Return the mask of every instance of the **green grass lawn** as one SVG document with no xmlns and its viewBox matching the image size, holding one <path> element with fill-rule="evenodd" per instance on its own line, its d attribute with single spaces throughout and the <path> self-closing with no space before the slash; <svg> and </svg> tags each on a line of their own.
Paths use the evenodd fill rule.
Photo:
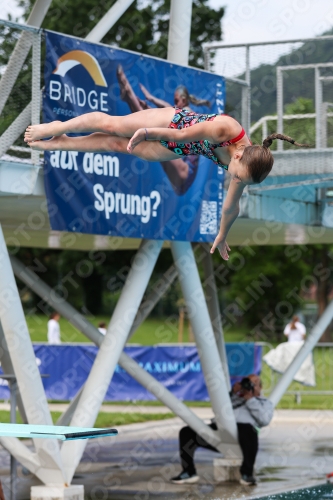
<svg viewBox="0 0 333 500">
<path fill-rule="evenodd" d="M 160 413 L 156 414 L 144 413 L 112 413 L 100 412 L 96 420 L 94 427 L 102 428 L 103 427 L 112 427 L 122 425 L 144 422 L 149 421 L 160 420 L 172 418 L 175 416 L 173 413 Z M 3 423 L 10 423 L 10 411 L 0 410 L 0 421 Z M 61 414 L 60 412 L 51 412 L 52 420 L 55 425 Z M 21 417 L 17 411 L 16 420 L 17 418 L 17 423 L 22 423 Z"/>
<path fill-rule="evenodd" d="M 328 394 L 319 395 L 311 393 L 318 391 L 333 391 L 333 365 L 332 352 L 330 348 L 322 347 L 318 346 L 313 352 L 313 359 L 315 367 L 316 377 L 316 387 L 306 387 L 297 382 L 292 382 L 287 391 L 293 391 L 301 394 L 301 403 L 296 402 L 296 394 L 286 394 L 281 400 L 276 408 L 291 409 L 312 409 L 333 410 L 333 400 L 332 395 Z M 261 377 L 263 382 L 263 388 L 267 391 L 265 395 L 269 394 L 271 390 L 278 381 L 280 375 L 276 374 L 272 376 L 272 372 L 263 361 Z"/>
<path fill-rule="evenodd" d="M 333 362 L 330 350 L 321 348 L 321 351 L 315 349 L 314 356 L 316 371 L 316 380 L 317 384 L 315 388 L 305 388 L 299 384 L 294 382 L 290 385 L 289 390 L 302 392 L 306 390 L 308 394 L 301 397 L 301 403 L 297 403 L 294 395 L 287 395 L 283 397 L 277 408 L 292 409 L 333 409 L 333 398 L 329 395 L 313 395 L 311 391 L 333 390 Z M 129 342 L 144 345 L 152 345 L 162 343 L 178 343 L 178 317 L 161 319 L 151 318 L 146 320 L 138 329 Z M 46 342 L 48 317 L 41 315 L 27 315 L 26 317 L 31 338 L 33 342 Z M 63 342 L 91 342 L 66 320 L 62 317 L 60 321 L 61 337 Z M 271 371 L 263 362 L 262 373 L 263 384 L 266 396 L 269 393 L 276 382 L 276 377 L 272 379 Z M 225 333 L 225 342 L 241 342 L 246 340 L 247 329 L 235 329 Z M 104 315 L 92 318 L 86 318 L 93 324 L 97 326 L 100 321 L 108 323 L 109 318 Z M 183 343 L 190 341 L 189 335 L 188 322 L 184 323 Z M 209 403 L 197 402 L 189 402 L 188 404 L 194 406 L 209 406 Z M 143 405 L 160 404 L 157 402 L 139 402 Z"/>
<path fill-rule="evenodd" d="M 178 317 L 159 319 L 155 318 L 147 319 L 138 329 L 130 340 L 130 343 L 134 343 L 144 345 L 152 345 L 160 343 L 178 343 Z M 44 315 L 27 315 L 26 318 L 32 342 L 47 342 L 47 324 L 48 318 Z M 61 317 L 60 322 L 61 338 L 63 342 L 91 342 L 87 338 L 65 319 Z M 246 335 L 247 330 L 236 329 L 225 334 L 225 342 L 238 342 L 243 341 Z M 100 316 L 92 318 L 87 318 L 93 325 L 97 326 L 100 321 L 109 322 L 110 318 L 105 316 Z M 189 335 L 188 322 L 184 323 L 183 342 L 190 342 Z"/>
<path fill-rule="evenodd" d="M 125 413 L 127 412 L 121 413 L 116 412 L 112 413 L 100 412 L 96 420 L 94 427 L 102 428 L 103 427 L 111 427 L 130 424 L 150 421 L 159 420 L 170 419 L 176 416 L 172 413 L 159 413 L 155 414 L 147 413 Z M 53 423 L 55 423 L 61 414 L 57 412 L 52 412 Z"/>
<path fill-rule="evenodd" d="M 302 395 L 300 403 L 297 403 L 294 395 L 290 395 L 286 394 L 281 400 L 277 406 L 277 409 L 305 409 L 312 410 L 316 409 L 321 410 L 332 410 L 332 395 Z"/>
</svg>

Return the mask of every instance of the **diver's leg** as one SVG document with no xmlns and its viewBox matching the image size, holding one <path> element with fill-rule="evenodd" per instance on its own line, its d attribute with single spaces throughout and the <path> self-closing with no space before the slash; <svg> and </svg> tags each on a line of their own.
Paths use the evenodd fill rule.
<svg viewBox="0 0 333 500">
<path fill-rule="evenodd" d="M 46 151 L 54 151 L 58 150 L 65 151 L 94 152 L 111 152 L 128 154 L 127 147 L 129 139 L 124 137 L 112 136 L 108 134 L 98 132 L 82 137 L 69 137 L 66 135 L 56 136 L 49 140 L 45 140 L 33 141 L 28 143 L 31 148 L 35 150 Z M 148 161 L 166 161 L 179 158 L 176 154 L 161 145 L 158 141 L 141 142 L 135 149 L 133 155 Z"/>
<path fill-rule="evenodd" d="M 169 108 L 159 109 L 155 108 L 143 110 L 126 116 L 111 116 L 105 113 L 97 112 L 87 113 L 64 122 L 56 121 L 45 124 L 36 125 L 32 125 L 27 128 L 25 134 L 24 142 L 31 142 L 45 138 L 69 133 L 102 132 L 123 137 L 131 137 L 139 128 L 152 127 L 160 127 L 167 128 L 169 125 L 174 115 L 174 108 Z"/>
</svg>

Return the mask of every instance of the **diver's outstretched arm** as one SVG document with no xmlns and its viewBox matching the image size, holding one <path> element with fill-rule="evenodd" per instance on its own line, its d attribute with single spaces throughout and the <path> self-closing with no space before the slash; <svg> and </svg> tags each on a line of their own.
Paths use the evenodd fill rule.
<svg viewBox="0 0 333 500">
<path fill-rule="evenodd" d="M 223 205 L 222 214 L 219 232 L 211 248 L 211 253 L 215 253 L 214 252 L 217 247 L 224 261 L 229 259 L 228 251 L 229 253 L 230 249 L 226 241 L 227 235 L 232 225 L 238 217 L 239 213 L 239 201 L 242 195 L 245 185 L 231 180 L 225 201 Z"/>
</svg>

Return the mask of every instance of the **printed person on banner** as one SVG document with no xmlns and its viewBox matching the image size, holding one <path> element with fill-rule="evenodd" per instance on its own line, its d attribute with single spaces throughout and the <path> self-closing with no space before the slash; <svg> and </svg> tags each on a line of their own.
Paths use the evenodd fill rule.
<svg viewBox="0 0 333 500">
<path fill-rule="evenodd" d="M 190 188 L 194 181 L 196 176 L 199 163 L 199 155 L 189 155 L 180 159 L 160 162 L 171 183 L 176 194 L 181 195 L 185 193 Z M 131 85 L 121 65 L 117 67 L 117 76 L 121 92 L 121 99 L 127 103 L 132 113 L 147 109 L 151 109 L 150 105 L 135 94 Z M 194 104 L 198 106 L 203 106 L 210 107 L 211 103 L 206 99 L 201 99 L 189 93 L 188 89 L 183 85 L 178 85 L 174 93 L 174 103 L 175 107 L 192 111 L 189 104 Z M 173 105 L 161 99 L 156 97 L 149 92 L 144 85 L 140 84 L 140 87 L 146 99 L 158 108 L 165 108 Z"/>
</svg>

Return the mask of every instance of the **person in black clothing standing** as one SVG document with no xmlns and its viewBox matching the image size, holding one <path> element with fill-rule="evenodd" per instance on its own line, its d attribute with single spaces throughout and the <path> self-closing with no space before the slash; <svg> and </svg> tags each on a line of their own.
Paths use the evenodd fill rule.
<svg viewBox="0 0 333 500">
<path fill-rule="evenodd" d="M 243 455 L 243 461 L 240 468 L 241 477 L 240 483 L 244 485 L 255 485 L 256 481 L 253 473 L 254 465 L 258 449 L 258 433 L 260 428 L 269 424 L 273 415 L 273 405 L 268 399 L 260 397 L 261 390 L 262 386 L 260 377 L 256 375 L 250 375 L 234 385 L 230 394 L 238 428 L 238 439 Z M 181 429 L 179 435 L 179 444 L 182 472 L 177 476 L 171 479 L 172 482 L 178 484 L 194 483 L 199 480 L 194 463 L 194 453 L 198 447 L 204 447 L 218 452 L 218 450 L 209 444 L 192 429 L 187 426 Z M 213 430 L 217 430 L 216 424 L 213 420 L 210 426 Z"/>
</svg>

